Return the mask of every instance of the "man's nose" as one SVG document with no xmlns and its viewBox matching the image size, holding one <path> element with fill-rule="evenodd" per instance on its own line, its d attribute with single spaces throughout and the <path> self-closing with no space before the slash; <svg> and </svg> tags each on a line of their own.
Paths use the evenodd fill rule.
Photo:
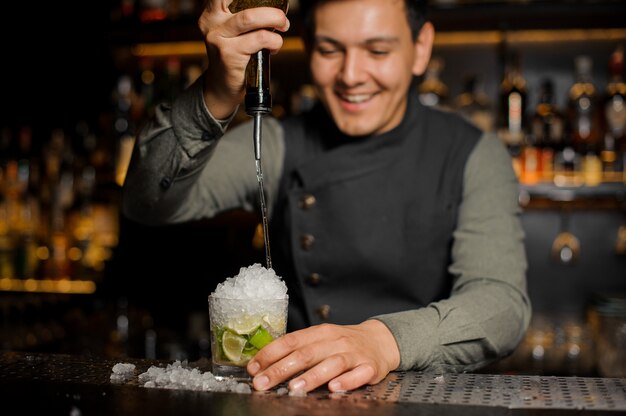
<svg viewBox="0 0 626 416">
<path fill-rule="evenodd" d="M 342 67 L 339 76 L 342 82 L 347 85 L 355 85 L 363 82 L 366 76 L 366 62 L 363 55 L 360 51 L 346 51 Z"/>
</svg>

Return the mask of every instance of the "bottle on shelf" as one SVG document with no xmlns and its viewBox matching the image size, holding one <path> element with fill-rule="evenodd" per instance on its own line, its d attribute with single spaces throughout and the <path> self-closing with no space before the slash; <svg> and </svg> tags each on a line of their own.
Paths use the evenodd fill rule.
<svg viewBox="0 0 626 416">
<path fill-rule="evenodd" d="M 609 60 L 609 70 L 610 80 L 606 89 L 606 97 L 604 105 L 604 114 L 606 127 L 602 143 L 601 154 L 601 158 L 603 165 L 603 172 L 606 179 L 610 181 L 620 180 L 620 170 L 626 170 L 626 166 L 621 166 L 619 154 L 626 152 L 626 83 L 623 76 L 624 70 L 624 49 L 622 45 L 619 45 L 612 54 Z"/>
<path fill-rule="evenodd" d="M 68 257 L 69 240 L 66 230 L 66 211 L 74 202 L 73 152 L 68 142 L 68 138 L 62 129 L 55 129 L 52 133 L 47 153 L 46 152 L 47 179 L 50 183 L 51 192 L 47 215 L 47 231 L 45 245 L 48 254 L 43 264 L 42 277 L 55 280 L 64 279 L 71 277 L 70 263 Z"/>
<path fill-rule="evenodd" d="M 599 184 L 602 179 L 602 166 L 599 155 L 599 147 L 601 134 L 596 89 L 593 83 L 592 70 L 593 63 L 590 57 L 586 55 L 581 55 L 575 58 L 575 83 L 570 87 L 569 96 L 569 112 L 568 116 L 574 149 L 582 158 L 581 173 L 585 185 L 593 186 Z"/>
<path fill-rule="evenodd" d="M 463 91 L 455 97 L 453 104 L 454 109 L 458 112 L 465 118 L 483 131 L 490 132 L 494 130 L 494 116 L 492 106 L 489 98 L 482 88 L 478 74 L 470 74 L 465 77 Z"/>
<path fill-rule="evenodd" d="M 508 145 L 518 145 L 522 143 L 524 139 L 526 124 L 526 114 L 527 88 L 526 81 L 522 73 L 519 55 L 515 54 L 508 59 L 506 64 L 503 78 L 500 87 L 500 98 L 497 131 L 501 139 Z"/>
<path fill-rule="evenodd" d="M 563 141 L 565 118 L 556 106 L 554 96 L 554 85 L 552 79 L 544 79 L 541 84 L 538 102 L 530 121 L 530 133 L 535 139 L 538 150 L 538 168 L 541 180 L 546 181 L 552 181 L 554 172 L 554 158 L 555 154 L 563 149 Z"/>
<path fill-rule="evenodd" d="M 20 129 L 18 135 L 18 152 L 17 156 L 18 172 L 18 212 L 15 225 L 15 275 L 19 278 L 34 278 L 38 262 L 36 254 L 37 246 L 37 234 L 40 224 L 40 213 L 37 189 L 38 172 L 35 159 L 32 153 L 32 130 L 25 126 Z"/>
<path fill-rule="evenodd" d="M 74 165 L 75 183 L 74 188 L 75 192 L 74 203 L 68 210 L 67 217 L 67 225 L 71 246 L 68 251 L 68 257 L 72 264 L 72 270 L 74 277 L 80 280 L 87 280 L 92 277 L 90 273 L 90 254 L 93 248 L 95 222 L 93 202 L 96 185 L 96 169 L 91 163 L 93 152 L 96 146 L 95 137 L 90 131 L 87 123 L 82 122 L 77 125 L 75 133 L 77 138 L 75 148 L 76 157 Z"/>
<path fill-rule="evenodd" d="M 444 60 L 440 57 L 434 56 L 429 63 L 422 82 L 418 85 L 419 99 L 423 105 L 431 107 L 437 107 L 444 106 L 448 95 L 448 86 L 439 78 L 444 67 Z"/>
<path fill-rule="evenodd" d="M 117 85 L 113 95 L 114 101 L 115 120 L 114 124 L 116 139 L 115 172 L 115 181 L 119 186 L 123 186 L 135 139 L 135 126 L 132 117 L 132 111 L 133 105 L 136 101 L 136 95 L 131 77 L 127 75 L 123 75 L 119 77 Z"/>
<path fill-rule="evenodd" d="M 12 133 L 9 128 L 3 128 L 0 137 L 0 278 L 11 278 L 15 276 L 13 259 L 15 250 L 14 241 L 12 237 L 12 197 L 17 175 L 17 167 L 12 160 L 11 153 Z"/>
</svg>

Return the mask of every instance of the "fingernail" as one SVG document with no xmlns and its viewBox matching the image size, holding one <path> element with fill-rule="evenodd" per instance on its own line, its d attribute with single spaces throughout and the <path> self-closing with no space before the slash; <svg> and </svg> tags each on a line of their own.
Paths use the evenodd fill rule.
<svg viewBox="0 0 626 416">
<path fill-rule="evenodd" d="M 248 371 L 251 375 L 255 375 L 260 369 L 260 365 L 258 362 L 254 361 L 255 362 L 251 362 L 248 366 Z"/>
<path fill-rule="evenodd" d="M 329 383 L 329 389 L 334 392 L 339 392 L 343 391 L 341 383 L 337 381 L 333 381 Z"/>
<path fill-rule="evenodd" d="M 305 385 L 305 381 L 303 380 L 298 380 L 294 382 L 293 382 L 290 387 L 290 390 L 303 390 Z"/>
<path fill-rule="evenodd" d="M 265 388 L 269 383 L 269 378 L 266 376 L 262 375 L 254 378 L 254 384 L 256 389 L 260 390 Z"/>
</svg>

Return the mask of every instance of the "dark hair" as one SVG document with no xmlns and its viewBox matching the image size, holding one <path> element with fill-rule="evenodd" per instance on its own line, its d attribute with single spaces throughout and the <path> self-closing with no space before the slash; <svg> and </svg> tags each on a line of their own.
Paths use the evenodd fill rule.
<svg viewBox="0 0 626 416">
<path fill-rule="evenodd" d="M 414 40 L 416 39 L 423 25 L 427 20 L 427 0 L 404 0 L 407 20 L 411 29 L 412 35 Z M 303 35 L 306 42 L 310 42 L 311 41 L 315 31 L 313 13 L 317 5 L 323 3 L 337 0 L 300 0 L 300 15 L 303 21 L 304 29 Z"/>
</svg>

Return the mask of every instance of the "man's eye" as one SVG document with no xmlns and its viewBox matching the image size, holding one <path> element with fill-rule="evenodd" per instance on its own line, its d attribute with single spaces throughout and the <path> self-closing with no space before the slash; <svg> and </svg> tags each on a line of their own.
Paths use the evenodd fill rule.
<svg viewBox="0 0 626 416">
<path fill-rule="evenodd" d="M 370 50 L 370 54 L 371 54 L 375 56 L 385 56 L 389 54 L 389 52 L 388 50 L 372 49 Z"/>
<path fill-rule="evenodd" d="M 318 48 L 318 53 L 323 56 L 328 56 L 339 53 L 339 50 L 335 48 L 320 48 L 322 47 Z"/>
</svg>

